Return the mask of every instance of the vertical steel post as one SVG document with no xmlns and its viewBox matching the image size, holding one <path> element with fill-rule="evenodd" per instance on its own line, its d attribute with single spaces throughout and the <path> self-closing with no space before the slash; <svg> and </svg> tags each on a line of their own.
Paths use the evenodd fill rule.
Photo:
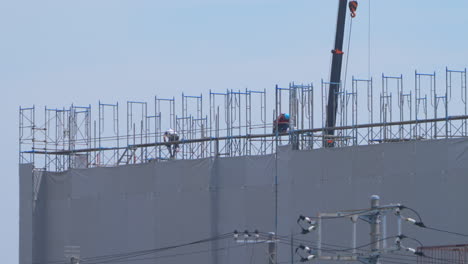
<svg viewBox="0 0 468 264">
<path fill-rule="evenodd" d="M 375 213 L 371 218 L 370 225 L 370 236 L 371 250 L 374 251 L 378 251 L 380 248 L 380 217 L 379 213 Z M 371 198 L 371 209 L 376 209 L 379 207 L 380 203 L 380 197 L 377 195 L 372 195 Z M 374 263 L 376 264 L 380 262 L 376 259 Z"/>
<path fill-rule="evenodd" d="M 295 256 L 294 251 L 294 233 L 295 232 L 291 231 L 291 237 L 290 241 L 291 245 L 291 253 L 290 251 L 291 257 L 291 263 L 294 263 L 294 254 Z"/>
<path fill-rule="evenodd" d="M 18 164 L 22 164 L 22 142 L 23 126 L 22 111 L 23 113 L 21 106 L 19 106 L 19 140 L 18 139 L 19 147 L 18 145 L 19 153 L 19 157 L 18 155 L 19 160 Z"/>
<path fill-rule="evenodd" d="M 387 218 L 385 214 L 382 217 L 382 236 L 383 238 L 387 238 Z M 387 246 L 387 240 L 383 240 L 382 243 L 382 248 L 384 248 L 384 250 Z"/>
<path fill-rule="evenodd" d="M 353 216 L 351 217 L 353 228 L 352 237 L 353 235 L 352 246 L 352 253 L 355 254 L 357 253 L 357 248 L 356 250 L 357 244 L 357 222 L 358 218 L 357 216 Z"/>
<path fill-rule="evenodd" d="M 317 257 L 319 258 L 321 256 L 322 234 L 322 218 L 320 214 L 319 213 L 317 220 L 317 233 L 318 237 L 317 238 Z"/>
<path fill-rule="evenodd" d="M 462 73 L 461 81 L 462 85 L 462 100 L 464 104 L 464 115 L 466 116 L 468 112 L 467 103 L 467 70 L 466 67 Z M 463 135 L 464 136 L 468 135 L 468 124 L 467 120 L 464 120 L 465 132 Z M 463 92 L 464 90 L 464 94 Z"/>
<path fill-rule="evenodd" d="M 399 210 L 397 213 L 397 234 L 399 237 L 402 233 L 402 218 Z"/>
<path fill-rule="evenodd" d="M 275 233 L 270 233 L 269 234 L 268 252 L 269 254 L 269 264 L 276 264 L 276 249 L 277 251 L 276 244 L 276 237 Z"/>
</svg>

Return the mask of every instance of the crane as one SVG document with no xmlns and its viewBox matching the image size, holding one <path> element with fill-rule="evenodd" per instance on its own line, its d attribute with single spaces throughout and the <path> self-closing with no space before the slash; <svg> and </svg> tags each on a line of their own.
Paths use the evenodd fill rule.
<svg viewBox="0 0 468 264">
<path fill-rule="evenodd" d="M 340 87 L 342 67 L 343 57 L 343 47 L 346 16 L 346 6 L 348 5 L 350 12 L 352 18 L 356 17 L 356 12 L 358 5 L 358 1 L 350 1 L 348 4 L 348 0 L 339 0 L 339 6 L 338 11 L 337 24 L 334 49 L 332 51 L 332 61 L 330 77 L 328 103 L 326 117 L 326 129 L 324 137 L 324 143 L 326 147 L 334 147 L 334 142 L 333 138 L 334 134 L 334 128 L 336 124 L 336 119 L 338 103 L 338 94 Z"/>
</svg>

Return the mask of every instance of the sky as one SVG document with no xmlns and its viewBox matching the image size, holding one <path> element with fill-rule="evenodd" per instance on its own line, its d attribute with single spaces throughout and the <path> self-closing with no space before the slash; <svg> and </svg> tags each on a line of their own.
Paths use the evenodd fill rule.
<svg viewBox="0 0 468 264">
<path fill-rule="evenodd" d="M 111 103 L 132 100 L 151 101 L 154 95 L 165 97 L 180 96 L 181 92 L 196 94 L 229 89 L 271 89 L 277 84 L 286 86 L 290 81 L 319 84 L 321 79 L 329 76 L 331 50 L 333 46 L 338 1 L 298 0 L 189 0 L 171 1 L 149 0 L 95 0 L 65 1 L 61 0 L 15 1 L 0 0 L 0 91 L 2 99 L 0 110 L 2 149 L 0 153 L 3 181 L 0 197 L 0 256 L 4 263 L 18 263 L 18 106 L 56 107 L 95 104 L 100 100 Z M 468 0 L 437 1 L 433 0 L 396 0 L 390 1 L 360 0 L 358 14 L 353 22 L 349 56 L 349 76 L 378 78 L 384 72 L 388 75 L 405 74 L 409 83 L 414 81 L 414 71 L 427 72 L 437 71 L 442 77 L 446 66 L 455 69 L 463 69 L 468 66 L 468 15 Z"/>
</svg>

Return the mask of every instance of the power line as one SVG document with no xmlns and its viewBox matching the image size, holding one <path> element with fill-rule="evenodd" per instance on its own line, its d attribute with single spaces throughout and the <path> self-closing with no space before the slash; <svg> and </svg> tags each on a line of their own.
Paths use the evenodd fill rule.
<svg viewBox="0 0 468 264">
<path fill-rule="evenodd" d="M 218 238 L 214 238 L 201 240 L 193 242 L 178 245 L 161 248 L 156 249 L 141 253 L 134 253 L 126 255 L 103 260 L 96 260 L 88 262 L 90 260 L 82 260 L 82 262 L 85 262 L 91 264 L 103 263 L 114 262 L 117 260 L 127 259 L 156 253 L 163 251 L 174 249 L 187 246 L 198 244 L 221 239 L 219 236 Z"/>
<path fill-rule="evenodd" d="M 174 249 L 187 246 L 203 243 L 215 240 L 225 239 L 233 233 L 227 233 L 216 237 L 208 238 L 200 240 L 182 244 L 153 249 L 145 250 L 138 251 L 107 255 L 99 256 L 84 258 L 80 259 L 81 262 L 92 264 L 103 263 L 114 262 L 119 260 L 132 258 L 152 254 L 157 253 L 163 251 Z"/>
<path fill-rule="evenodd" d="M 408 210 L 412 212 L 418 217 L 420 223 L 421 222 L 422 224 L 422 219 L 419 213 L 415 210 L 409 207 L 403 206 L 399 207 L 402 209 L 404 209 Z"/>
<path fill-rule="evenodd" d="M 227 233 L 216 237 L 209 238 L 187 243 L 171 246 L 149 250 L 145 250 L 125 253 L 94 257 L 81 260 L 83 262 L 91 264 L 98 264 L 112 262 L 139 261 L 164 258 L 168 258 L 182 256 L 191 255 L 209 252 L 213 252 L 225 250 L 233 248 L 243 247 L 245 245 L 230 246 L 214 249 L 194 251 L 190 252 L 167 255 L 142 258 L 136 258 L 135 252 L 147 254 L 156 253 L 163 251 L 206 242 L 216 240 L 225 239 L 233 233 Z M 415 261 L 414 255 L 401 255 L 393 253 L 389 256 L 380 256 L 388 263 L 393 263 L 408 264 Z M 353 248 L 347 248 L 343 246 L 332 244 L 325 244 L 337 248 L 322 248 L 323 251 L 337 252 L 350 251 L 356 249 L 363 252 L 370 252 L 370 250 L 361 249 L 374 243 L 369 243 Z M 301 243 L 314 243 L 306 240 L 292 238 L 292 244 L 289 239 L 291 236 L 284 235 L 286 236 L 277 236 L 277 241 L 282 244 L 295 246 Z M 439 260 L 448 263 L 457 263 L 448 259 L 440 258 L 436 258 L 428 256 L 422 256 L 430 259 Z M 259 232 L 262 238 L 270 238 L 264 234 L 270 235 L 269 233 Z M 375 242 L 376 243 L 388 239 L 395 238 L 396 236 L 388 237 Z M 252 246 L 252 252 L 250 257 L 250 261 L 252 264 L 254 248 Z M 416 241 L 422 245 L 420 241 L 416 239 L 408 237 L 404 237 Z M 62 261 L 56 261 L 48 263 L 66 263 Z M 285 263 L 291 263 L 289 260 L 284 262 L 278 262 L 278 264 Z M 310 248 L 317 249 L 314 246 Z M 110 257 L 114 257 L 114 259 L 109 259 Z M 299 261 L 292 263 L 301 263 Z M 124 256 L 124 254 L 128 254 L 128 256 Z"/>
<path fill-rule="evenodd" d="M 370 252 L 369 250 L 362 250 L 362 248 L 378 243 L 382 241 L 397 237 L 398 236 L 391 236 L 393 237 L 389 237 L 381 239 L 372 243 L 368 243 L 354 248 L 341 248 L 344 246 L 340 246 L 331 244 L 326 244 L 326 245 L 334 247 L 338 247 L 341 249 L 325 248 L 321 248 L 322 251 L 334 252 L 338 252 L 351 251 L 356 249 L 360 249 L 361 251 Z M 290 240 L 286 239 L 279 239 L 280 243 L 296 246 L 297 245 L 293 243 L 291 244 Z M 310 247 L 313 249 L 318 249 L 318 247 Z M 302 241 L 301 240 L 302 243 L 298 243 L 298 245 L 302 244 L 304 242 Z M 326 243 L 321 243 L 324 244 Z"/>
<path fill-rule="evenodd" d="M 376 241 L 359 246 L 358 246 L 354 248 L 350 248 L 338 250 L 336 251 L 349 251 L 359 249 L 361 249 L 368 246 L 373 245 L 386 240 L 394 238 L 396 238 L 399 236 L 390 236 L 392 237 L 388 237 L 380 239 Z"/>
<path fill-rule="evenodd" d="M 143 258 L 131 259 L 130 261 L 135 262 L 133 261 L 153 260 L 157 259 L 170 258 L 175 257 L 192 255 L 204 253 L 221 251 L 230 249 L 235 248 L 244 247 L 244 245 L 236 245 L 234 246 L 229 246 L 215 249 L 203 250 L 189 252 L 183 253 L 173 254 L 160 256 L 148 257 Z M 116 263 L 127 261 L 129 260 L 118 260 L 116 261 L 112 261 Z"/>
<path fill-rule="evenodd" d="M 415 255 L 404 255 L 393 252 L 389 255 L 391 256 L 383 255 L 381 257 L 382 259 L 386 259 L 386 262 L 391 263 L 397 263 L 404 264 L 409 262 L 415 263 L 417 256 Z M 330 248 L 330 247 L 320 249 L 323 251 L 331 252 L 350 251 L 354 249 L 358 249 L 362 253 L 369 253 L 373 251 L 367 250 L 362 249 L 363 247 L 371 245 L 370 244 L 362 245 L 355 248 L 347 248 L 343 246 L 331 244 L 327 244 L 325 245 L 341 248 L 339 249 Z M 282 236 L 279 242 L 287 245 L 291 245 L 290 241 L 286 237 L 288 236 Z M 311 242 L 309 241 L 297 239 L 292 239 L 302 242 Z M 390 239 L 393 237 L 389 237 L 380 240 L 379 242 L 386 239 Z M 302 243 L 294 244 L 293 242 L 293 246 L 297 246 Z M 438 259 L 444 261 L 451 261 L 446 259 Z M 393 262 L 388 260 L 395 260 L 399 262 Z M 316 247 L 309 247 L 316 250 Z M 289 262 L 278 262 L 281 263 L 291 263 Z M 406 237 L 406 238 L 413 239 L 413 238 Z M 301 263 L 300 262 L 293 262 L 295 263 Z M 402 262 L 406 260 L 408 262 Z M 326 243 L 321 243 L 324 244 Z"/>
<path fill-rule="evenodd" d="M 466 237 L 468 237 L 468 235 L 466 234 L 464 234 L 456 232 L 445 230 L 440 229 L 426 226 L 424 227 L 423 228 L 435 231 L 440 232 L 456 235 Z"/>
<path fill-rule="evenodd" d="M 342 251 L 350 251 L 354 249 L 360 249 L 360 251 L 371 252 L 368 250 L 362 250 L 363 247 L 369 246 L 376 243 L 393 238 L 397 238 L 399 236 L 391 236 L 379 240 L 375 242 L 362 245 L 355 248 L 352 248 L 345 246 L 333 244 L 323 243 L 322 241 L 322 244 L 330 247 L 335 247 L 339 249 L 329 248 L 322 248 L 323 251 L 337 252 Z M 296 238 L 292 238 L 293 242 L 297 242 L 299 244 L 293 244 L 293 246 L 297 246 L 298 245 L 307 243 L 308 245 L 312 244 L 316 244 L 317 243 L 312 241 Z M 291 235 L 285 235 L 281 236 L 276 236 L 277 239 L 281 242 L 291 245 Z M 266 233 L 260 232 L 260 234 L 264 235 Z M 412 238 L 404 236 L 407 238 L 412 239 Z M 410 257 L 416 257 L 414 256 L 407 256 Z M 293 236 L 295 235 L 299 235 L 297 234 L 293 234 Z M 316 246 L 312 248 L 316 249 Z"/>
<path fill-rule="evenodd" d="M 318 248 L 312 245 L 316 244 L 315 242 L 303 239 L 293 238 L 293 243 L 291 243 L 291 236 L 299 235 L 300 233 L 289 235 L 281 235 L 277 236 L 278 241 L 283 244 L 293 246 L 299 246 L 303 244 L 307 244 L 310 248 L 315 250 Z M 403 261 L 416 262 L 418 256 L 414 255 L 409 255 L 399 254 L 396 252 L 391 252 L 390 255 L 382 255 L 381 258 L 386 260 L 386 262 L 391 263 L 399 263 L 403 264 L 402 260 Z M 342 245 L 330 244 L 325 243 L 321 243 L 329 247 L 322 247 L 321 250 L 323 251 L 330 252 L 351 251 L 354 249 L 356 249 L 363 253 L 368 253 L 372 251 L 363 249 L 362 248 L 371 244 L 362 245 L 355 248 L 349 248 Z M 423 254 L 418 257 L 431 259 L 441 261 L 445 263 L 457 263 L 450 259 L 444 258 L 439 258 L 428 256 Z M 410 237 L 404 236 L 405 239 L 409 239 L 415 241 L 423 248 L 424 246 L 420 240 Z M 379 242 L 386 239 L 390 239 L 393 237 L 389 237 L 380 240 Z M 392 262 L 388 260 L 396 260 L 399 262 Z M 292 263 L 290 262 L 278 262 L 281 263 Z M 300 262 L 292 262 L 295 263 L 301 263 Z"/>
<path fill-rule="evenodd" d="M 408 218 L 407 221 L 411 222 L 415 225 L 422 228 L 431 230 L 444 233 L 460 236 L 464 237 L 468 237 L 468 234 L 463 234 L 463 233 L 446 230 L 441 229 L 425 225 L 419 213 L 415 210 L 411 208 L 404 206 L 402 206 L 402 209 L 407 209 L 415 213 L 419 220 L 420 221 L 415 221 L 411 219 Z"/>
<path fill-rule="evenodd" d="M 55 260 L 57 261 L 42 262 L 32 262 L 32 264 L 62 264 L 66 262 L 68 260 Z"/>
<path fill-rule="evenodd" d="M 399 263 L 403 264 L 407 262 L 401 262 L 404 261 L 411 261 L 415 262 L 417 260 L 413 259 L 417 256 L 413 255 L 400 255 L 392 253 L 390 254 L 396 255 L 401 257 L 383 256 L 380 257 L 393 260 L 397 260 L 400 262 L 392 262 L 395 263 Z M 340 249 L 322 248 L 323 249 L 320 250 L 329 252 L 350 251 L 354 248 Z M 361 248 L 367 246 L 368 246 L 368 244 L 360 246 L 355 248 L 358 249 L 364 253 L 369 253 L 373 251 L 360 249 Z M 279 242 L 286 245 L 291 245 L 290 241 L 285 239 L 281 239 Z M 343 247 L 341 246 L 330 244 L 327 245 L 338 247 Z M 309 247 L 315 250 L 319 248 L 313 247 Z M 279 262 L 282 263 L 291 263 L 289 262 Z M 385 239 L 390 239 L 391 237 L 387 238 Z M 295 244 L 292 245 L 295 246 Z M 410 259 L 407 258 L 412 258 Z M 301 261 L 297 262 L 298 263 Z"/>
</svg>

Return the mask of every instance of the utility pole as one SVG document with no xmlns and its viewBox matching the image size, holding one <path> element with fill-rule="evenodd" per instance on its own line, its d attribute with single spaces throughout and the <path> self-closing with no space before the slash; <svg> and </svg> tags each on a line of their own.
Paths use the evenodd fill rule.
<svg viewBox="0 0 468 264">
<path fill-rule="evenodd" d="M 417 221 L 411 218 L 403 217 L 400 212 L 405 206 L 398 204 L 380 205 L 380 198 L 377 194 L 370 197 L 370 203 L 371 207 L 367 209 L 359 209 L 347 210 L 330 213 L 318 213 L 317 217 L 312 217 L 300 216 L 297 222 L 302 229 L 302 234 L 306 234 L 316 230 L 317 236 L 317 245 L 312 247 L 301 245 L 296 249 L 296 253 L 301 257 L 301 262 L 317 260 L 345 261 L 349 262 L 354 261 L 358 261 L 365 264 L 379 264 L 380 256 L 390 253 L 403 250 L 414 253 L 416 255 L 422 255 L 417 250 L 402 246 L 402 240 L 407 237 L 403 235 L 401 229 L 401 223 L 403 220 L 411 223 L 417 223 Z M 350 219 L 352 224 L 352 235 L 351 248 L 345 252 L 341 252 L 338 254 L 324 254 L 322 249 L 323 233 L 323 224 L 326 219 L 338 219 L 336 218 Z M 370 242 L 369 244 L 371 251 L 367 254 L 360 253 L 355 250 L 362 247 L 356 246 L 357 238 L 357 225 L 358 219 L 368 223 L 370 227 Z M 395 243 L 388 248 L 384 242 L 382 248 L 380 245 L 387 237 L 381 238 L 381 229 L 386 237 L 386 220 L 381 223 L 387 214 L 393 212 L 397 217 L 397 225 L 398 233 L 395 237 Z"/>
<path fill-rule="evenodd" d="M 269 235 L 268 249 L 269 257 L 269 264 L 276 264 L 276 253 L 277 249 L 276 244 L 275 233 L 270 232 Z"/>
<path fill-rule="evenodd" d="M 380 223 L 381 221 L 380 212 L 378 212 L 374 214 L 369 216 L 370 231 L 370 235 L 371 251 L 374 252 L 378 252 L 380 249 Z M 371 198 L 371 209 L 375 210 L 379 208 L 380 204 L 380 197 L 377 195 L 372 195 Z M 369 263 L 373 264 L 377 264 L 379 263 L 378 259 L 375 259 L 375 261 Z"/>
</svg>

